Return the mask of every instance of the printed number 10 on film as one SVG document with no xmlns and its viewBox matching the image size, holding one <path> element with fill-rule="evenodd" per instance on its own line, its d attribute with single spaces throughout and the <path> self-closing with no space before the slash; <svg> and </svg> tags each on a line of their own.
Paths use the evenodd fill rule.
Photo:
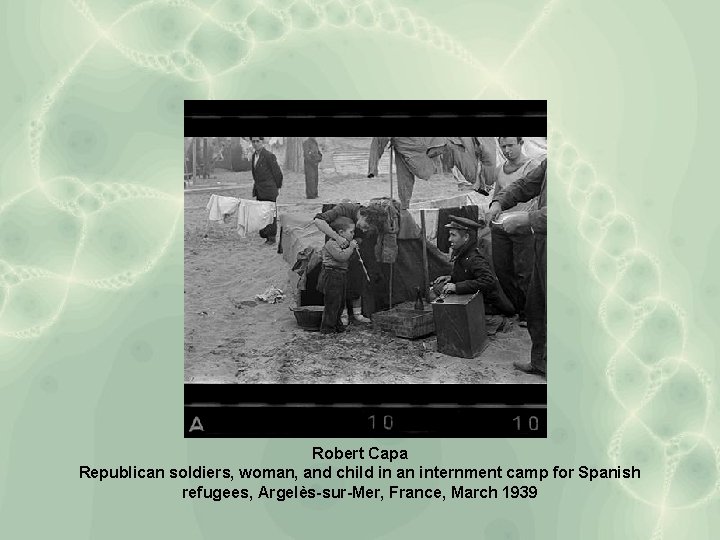
<svg viewBox="0 0 720 540">
<path fill-rule="evenodd" d="M 513 421 L 517 430 L 522 432 L 523 431 L 538 431 L 540 427 L 540 421 L 538 416 L 532 415 L 526 417 L 519 415 L 513 418 Z"/>
<path fill-rule="evenodd" d="M 389 431 L 393 430 L 393 416 L 387 414 L 383 415 L 377 414 L 373 414 L 368 417 L 369 427 L 372 431 L 380 430 Z"/>
</svg>

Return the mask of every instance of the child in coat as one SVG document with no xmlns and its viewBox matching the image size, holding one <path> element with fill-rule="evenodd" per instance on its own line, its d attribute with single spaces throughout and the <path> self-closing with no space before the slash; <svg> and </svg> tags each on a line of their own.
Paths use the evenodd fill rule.
<svg viewBox="0 0 720 540">
<path fill-rule="evenodd" d="M 345 303 L 347 280 L 347 273 L 350 257 L 359 244 L 354 239 L 355 224 L 349 217 L 339 217 L 330 224 L 331 228 L 340 236 L 348 241 L 349 245 L 342 249 L 336 239 L 329 240 L 322 249 L 322 268 L 318 280 L 317 290 L 324 294 L 324 308 L 321 325 L 321 333 L 336 333 L 343 332 L 345 328 L 340 319 Z"/>
</svg>

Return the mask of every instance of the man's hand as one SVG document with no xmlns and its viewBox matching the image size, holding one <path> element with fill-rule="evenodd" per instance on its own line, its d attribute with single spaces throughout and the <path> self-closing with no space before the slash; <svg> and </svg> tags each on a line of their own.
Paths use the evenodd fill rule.
<svg viewBox="0 0 720 540">
<path fill-rule="evenodd" d="M 490 205 L 487 216 L 487 220 L 490 221 L 494 221 L 497 217 L 502 211 L 501 207 L 499 202 L 495 201 Z"/>
<path fill-rule="evenodd" d="M 434 280 L 433 285 L 444 284 L 442 283 L 447 283 L 451 278 L 450 276 L 440 276 Z"/>
<path fill-rule="evenodd" d="M 350 244 L 350 242 L 345 238 L 338 235 L 338 237 L 336 240 L 340 247 L 344 249 L 345 248 L 347 248 Z"/>
<path fill-rule="evenodd" d="M 358 248 L 358 244 L 357 241 L 353 240 L 349 242 L 349 246 L 353 249 L 357 249 Z"/>
<path fill-rule="evenodd" d="M 456 285 L 453 283 L 448 283 L 443 287 L 442 291 L 444 295 L 445 294 L 456 293 Z"/>
<path fill-rule="evenodd" d="M 503 229 L 509 234 L 529 231 L 530 223 L 528 212 L 523 212 L 506 218 L 503 222 Z"/>
</svg>

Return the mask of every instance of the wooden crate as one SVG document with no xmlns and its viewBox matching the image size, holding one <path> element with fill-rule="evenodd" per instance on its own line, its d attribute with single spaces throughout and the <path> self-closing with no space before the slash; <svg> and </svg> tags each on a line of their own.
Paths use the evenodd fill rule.
<svg viewBox="0 0 720 540">
<path fill-rule="evenodd" d="M 373 322 L 375 326 L 384 331 L 390 332 L 397 337 L 413 339 L 429 335 L 435 331 L 435 327 L 433 313 L 429 306 L 424 311 L 419 311 L 407 306 L 399 306 L 389 310 L 375 313 L 373 316 Z"/>
</svg>

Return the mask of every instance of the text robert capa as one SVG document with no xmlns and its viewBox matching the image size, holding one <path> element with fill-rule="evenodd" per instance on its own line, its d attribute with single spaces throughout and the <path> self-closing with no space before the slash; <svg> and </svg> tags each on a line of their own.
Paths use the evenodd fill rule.
<svg viewBox="0 0 720 540">
<path fill-rule="evenodd" d="M 312 449 L 312 459 L 317 460 L 366 459 L 392 462 L 398 460 L 408 460 L 408 455 L 407 450 L 401 449 L 390 449 L 375 447 L 350 449 L 344 450 L 338 447 L 326 448 L 315 446 Z"/>
</svg>

